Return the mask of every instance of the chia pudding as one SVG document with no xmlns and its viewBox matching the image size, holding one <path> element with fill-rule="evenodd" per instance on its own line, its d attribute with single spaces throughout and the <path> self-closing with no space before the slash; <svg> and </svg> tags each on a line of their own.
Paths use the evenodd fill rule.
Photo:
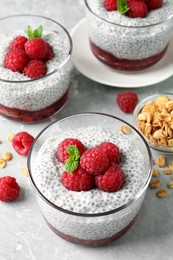
<svg viewBox="0 0 173 260">
<path fill-rule="evenodd" d="M 69 35 L 66 30 L 54 21 L 48 21 L 52 23 L 52 30 L 51 31 L 44 29 L 42 38 L 53 47 L 54 57 L 46 63 L 47 67 L 47 71 L 46 75 L 38 79 L 31 79 L 19 72 L 14 72 L 8 69 L 3 66 L 4 55 L 8 51 L 10 43 L 17 36 L 26 36 L 26 30 L 17 30 L 13 32 L 1 32 L 0 37 L 1 37 L 0 50 L 0 114 L 14 120 L 26 122 L 31 122 L 40 121 L 52 115 L 60 109 L 67 100 L 69 93 L 72 64 L 70 59 L 71 47 L 71 40 Z M 19 17 L 15 16 L 10 19 L 16 19 Z M 53 32 L 53 28 L 58 29 Z"/>
<path fill-rule="evenodd" d="M 104 0 L 85 0 L 86 6 L 86 15 L 88 26 L 89 37 L 91 49 L 94 55 L 102 62 L 115 69 L 122 70 L 139 70 L 147 68 L 159 61 L 164 56 L 170 40 L 173 34 L 173 4 L 172 0 L 165 0 L 162 7 L 158 9 L 149 11 L 147 16 L 144 18 L 132 18 L 121 14 L 117 11 L 107 11 L 103 5 Z"/>
<path fill-rule="evenodd" d="M 106 128 L 92 126 L 88 126 L 66 131 L 60 135 L 54 135 L 50 137 L 42 144 L 38 150 L 38 154 L 33 155 L 34 162 L 30 170 L 30 176 L 33 183 L 39 193 L 37 197 L 42 214 L 50 228 L 56 233 L 65 239 L 73 242 L 88 245 L 105 245 L 122 235 L 129 229 L 134 222 L 145 196 L 145 192 L 139 196 L 137 196 L 145 185 L 146 181 L 145 161 L 144 156 L 134 143 L 134 140 L 120 132 L 113 132 Z M 66 138 L 76 138 L 82 142 L 86 148 L 92 148 L 104 141 L 112 142 L 119 147 L 121 154 L 120 166 L 125 175 L 125 183 L 119 191 L 115 192 L 105 192 L 97 188 L 87 191 L 76 192 L 66 189 L 61 182 L 61 176 L 64 170 L 64 164 L 59 161 L 55 155 L 58 144 Z"/>
</svg>

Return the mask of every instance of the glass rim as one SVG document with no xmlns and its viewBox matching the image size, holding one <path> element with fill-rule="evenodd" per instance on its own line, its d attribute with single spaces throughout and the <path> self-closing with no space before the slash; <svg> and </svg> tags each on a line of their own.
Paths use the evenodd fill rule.
<svg viewBox="0 0 173 260">
<path fill-rule="evenodd" d="M 85 4 L 85 5 L 90 12 L 98 18 L 107 23 L 111 25 L 115 25 L 123 28 L 130 28 L 134 29 L 141 28 L 148 28 L 152 27 L 157 26 L 165 22 L 166 22 L 172 18 L 173 18 L 173 13 L 171 14 L 165 19 L 159 22 L 153 24 L 147 25 L 135 26 L 131 26 L 119 24 L 114 22 L 108 21 L 104 18 L 94 12 L 91 8 L 88 3 L 88 0 L 84 0 Z"/>
<path fill-rule="evenodd" d="M 132 204 L 144 193 L 148 186 L 149 182 L 151 178 L 152 164 L 152 156 L 150 148 L 147 142 L 143 136 L 137 129 L 127 122 L 126 121 L 115 116 L 110 115 L 105 113 L 91 112 L 82 112 L 84 113 L 79 113 L 67 116 L 60 119 L 61 120 L 58 119 L 54 121 L 45 127 L 36 137 L 33 143 L 28 156 L 27 161 L 27 165 L 29 172 L 29 176 L 32 184 L 38 195 L 48 204 L 55 209 L 70 215 L 81 217 L 95 217 L 106 216 L 115 213 L 117 213 L 127 208 Z M 138 192 L 136 194 L 134 198 L 129 201 L 125 204 L 117 208 L 105 212 L 97 213 L 80 213 L 71 211 L 63 208 L 56 205 L 44 196 L 37 186 L 32 176 L 31 169 L 31 162 L 32 152 L 40 136 L 49 128 L 60 121 L 80 116 L 86 116 L 84 115 L 91 116 L 93 115 L 98 116 L 103 116 L 115 119 L 121 122 L 122 123 L 126 124 L 130 127 L 139 135 L 143 142 L 146 148 L 148 154 L 149 160 L 149 164 L 148 171 L 145 182 Z"/>
<path fill-rule="evenodd" d="M 33 14 L 18 14 L 14 15 L 11 15 L 3 17 L 0 18 L 0 22 L 1 21 L 11 18 L 20 17 L 35 17 L 42 18 L 44 19 L 52 22 L 59 26 L 64 31 L 68 38 L 70 44 L 69 49 L 67 56 L 58 67 L 51 72 L 47 74 L 40 78 L 33 79 L 19 80 L 13 81 L 15 80 L 9 80 L 1 79 L 0 77 L 0 82 L 8 83 L 13 84 L 25 83 L 36 82 L 46 78 L 52 75 L 58 71 L 60 69 L 67 63 L 71 56 L 73 45 L 71 37 L 69 33 L 65 27 L 59 23 L 52 19 L 41 15 Z"/>
</svg>

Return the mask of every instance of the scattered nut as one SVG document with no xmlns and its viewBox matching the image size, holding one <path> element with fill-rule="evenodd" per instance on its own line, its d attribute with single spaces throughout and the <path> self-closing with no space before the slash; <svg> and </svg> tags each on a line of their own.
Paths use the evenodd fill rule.
<svg viewBox="0 0 173 260">
<path fill-rule="evenodd" d="M 168 168 L 167 168 L 163 170 L 163 173 L 166 175 L 168 175 L 172 173 L 172 169 Z"/>
<path fill-rule="evenodd" d="M 173 162 L 169 162 L 169 168 L 173 170 Z"/>
<path fill-rule="evenodd" d="M 6 161 L 2 158 L 0 158 L 0 168 L 4 168 L 6 165 Z"/>
<path fill-rule="evenodd" d="M 169 181 L 171 182 L 168 182 L 167 187 L 171 189 L 173 189 L 173 181 Z"/>
<path fill-rule="evenodd" d="M 9 152 L 5 152 L 3 155 L 3 159 L 6 161 L 10 161 L 12 158 L 12 154 Z"/>
<path fill-rule="evenodd" d="M 21 171 L 25 176 L 29 176 L 29 172 L 27 167 L 25 166 L 24 165 L 21 169 Z"/>
<path fill-rule="evenodd" d="M 149 186 L 151 189 L 155 189 L 161 185 L 161 184 L 160 180 L 154 180 L 150 182 Z"/>
<path fill-rule="evenodd" d="M 164 167 L 166 163 L 166 161 L 165 156 L 161 155 L 157 157 L 156 161 L 156 165 L 159 167 Z"/>
<path fill-rule="evenodd" d="M 156 194 L 157 196 L 157 197 L 161 198 L 166 197 L 170 194 L 169 193 L 167 189 L 162 189 L 158 190 Z"/>
<path fill-rule="evenodd" d="M 8 134 L 7 139 L 8 141 L 12 141 L 14 137 L 14 135 L 15 134 L 12 133 Z"/>
<path fill-rule="evenodd" d="M 153 168 L 152 171 L 152 177 L 156 177 L 160 175 L 158 170 L 155 168 Z"/>
<path fill-rule="evenodd" d="M 130 133 L 131 130 L 129 126 L 123 125 L 122 125 L 120 129 L 121 132 L 125 134 L 126 134 Z"/>
</svg>

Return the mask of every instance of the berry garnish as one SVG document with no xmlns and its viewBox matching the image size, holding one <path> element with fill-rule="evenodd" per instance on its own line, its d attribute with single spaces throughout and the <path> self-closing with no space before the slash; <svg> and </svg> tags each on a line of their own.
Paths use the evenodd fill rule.
<svg viewBox="0 0 173 260">
<path fill-rule="evenodd" d="M 117 10 L 117 0 L 104 0 L 104 3 L 103 4 L 107 11 L 112 11 Z"/>
<path fill-rule="evenodd" d="M 17 49 L 20 49 L 25 50 L 25 43 L 29 40 L 24 36 L 18 36 L 14 38 L 10 45 L 10 50 L 13 51 Z"/>
<path fill-rule="evenodd" d="M 138 101 L 138 97 L 136 93 L 134 92 L 119 92 L 116 98 L 117 103 L 122 111 L 126 113 L 131 113 L 134 109 Z"/>
<path fill-rule="evenodd" d="M 47 50 L 42 60 L 45 61 L 51 60 L 54 56 L 54 54 L 52 46 L 47 42 L 46 41 L 47 46 Z"/>
<path fill-rule="evenodd" d="M 128 3 L 129 11 L 128 9 L 127 14 L 129 17 L 136 18 L 143 18 L 147 16 L 148 10 L 146 3 L 142 1 L 132 1 L 132 2 L 130 1 L 129 5 Z"/>
<path fill-rule="evenodd" d="M 109 160 L 110 163 L 118 163 L 120 160 L 120 151 L 118 147 L 114 144 L 110 142 L 103 142 L 97 146 L 97 149 L 101 149 L 107 156 Z"/>
<path fill-rule="evenodd" d="M 24 132 L 20 132 L 16 134 L 12 140 L 12 145 L 16 152 L 21 155 L 23 156 L 27 156 L 30 150 L 32 144 L 34 140 L 34 137 L 29 134 L 30 133 Z"/>
<path fill-rule="evenodd" d="M 35 39 L 28 40 L 25 45 L 25 50 L 28 56 L 32 59 L 42 59 L 44 58 L 47 51 L 47 45 L 45 41 L 41 38 L 33 38 Z"/>
<path fill-rule="evenodd" d="M 10 176 L 5 176 L 7 177 L 0 177 L 0 200 L 6 202 L 13 200 L 19 197 L 20 191 L 20 187 L 16 181 L 16 179 L 15 178 Z"/>
<path fill-rule="evenodd" d="M 89 190 L 93 188 L 95 183 L 94 179 L 94 175 L 90 174 L 85 170 L 81 167 L 79 166 L 78 168 L 71 173 L 69 173 L 66 171 L 63 173 L 61 179 L 62 183 L 67 189 L 75 191 L 85 191 Z"/>
<path fill-rule="evenodd" d="M 147 5 L 149 10 L 153 10 L 161 8 L 163 5 L 163 0 L 147 0 Z"/>
<path fill-rule="evenodd" d="M 47 71 L 47 67 L 45 63 L 43 61 L 34 59 L 30 61 L 24 69 L 23 72 L 24 75 L 29 77 L 32 78 L 39 78 L 45 75 Z"/>
<path fill-rule="evenodd" d="M 24 50 L 20 49 L 14 51 L 10 51 L 5 54 L 5 55 L 3 64 L 5 65 L 3 66 L 13 71 L 14 72 L 22 72 L 25 66 L 27 65 L 29 61 L 29 57 L 27 55 Z"/>
<path fill-rule="evenodd" d="M 77 154 L 79 151 L 80 155 L 79 155 L 80 157 L 85 150 L 85 148 L 81 141 L 77 139 L 73 138 L 67 138 L 65 139 L 58 145 L 56 153 L 56 157 L 62 162 L 65 163 L 69 157 L 70 156 L 69 152 L 74 154 L 75 156 L 75 152 Z M 70 146 L 76 146 L 77 150 L 71 151 L 70 148 L 67 152 L 67 148 Z M 78 152 L 77 151 L 78 149 Z"/>
<path fill-rule="evenodd" d="M 109 165 L 109 160 L 107 156 L 104 152 L 99 149 L 92 148 L 85 151 L 82 155 L 80 159 L 80 163 L 81 167 L 85 169 L 87 171 L 95 175 L 99 174 L 103 174 L 107 169 Z"/>
<path fill-rule="evenodd" d="M 114 165 L 114 166 L 109 167 L 106 172 L 102 175 L 99 175 L 95 176 L 95 183 L 98 188 L 104 191 L 109 192 L 115 192 L 121 189 L 125 181 L 124 173 L 118 165 Z"/>
</svg>

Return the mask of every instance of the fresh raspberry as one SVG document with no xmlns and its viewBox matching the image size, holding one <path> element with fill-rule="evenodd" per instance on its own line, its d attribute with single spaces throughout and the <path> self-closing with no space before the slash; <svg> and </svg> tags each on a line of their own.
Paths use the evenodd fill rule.
<svg viewBox="0 0 173 260">
<path fill-rule="evenodd" d="M 140 18 L 138 17 L 142 18 L 146 17 L 148 13 L 148 9 L 146 3 L 144 1 L 140 1 L 134 2 L 135 1 L 131 2 L 128 4 L 129 10 L 128 9 L 127 14 L 129 17 L 136 18 Z"/>
<path fill-rule="evenodd" d="M 75 145 L 76 145 L 76 146 L 80 153 L 80 157 L 82 155 L 85 150 L 85 148 L 81 141 L 77 140 L 79 139 L 71 138 L 67 138 L 65 139 L 59 144 L 57 149 L 56 152 L 56 156 L 61 162 L 65 163 L 69 156 L 69 153 L 68 155 L 67 150 L 68 146 Z"/>
<path fill-rule="evenodd" d="M 120 151 L 118 147 L 114 144 L 110 142 L 103 142 L 97 146 L 97 149 L 101 149 L 107 156 L 109 160 L 109 163 L 118 163 L 120 159 Z"/>
<path fill-rule="evenodd" d="M 25 43 L 29 40 L 24 36 L 18 36 L 14 38 L 10 45 L 10 50 L 13 51 L 17 49 L 20 49 L 25 50 Z"/>
<path fill-rule="evenodd" d="M 20 50 L 11 51 L 6 53 L 4 59 L 4 67 L 5 67 L 13 71 L 14 72 L 18 71 L 19 72 L 23 72 L 24 67 L 26 66 L 29 61 L 29 57 L 27 55 L 24 50 L 18 49 Z"/>
<path fill-rule="evenodd" d="M 75 191 L 85 191 L 89 190 L 93 188 L 95 184 L 95 180 L 94 175 L 93 175 L 89 173 L 81 167 L 79 166 L 76 170 L 71 173 L 68 173 L 66 170 L 62 175 L 61 180 L 63 184 L 67 189 Z"/>
<path fill-rule="evenodd" d="M 117 0 L 104 0 L 104 3 L 103 4 L 107 11 L 112 11 L 117 10 Z"/>
<path fill-rule="evenodd" d="M 121 189 L 125 181 L 124 173 L 118 165 L 114 165 L 114 166 L 109 167 L 107 171 L 102 175 L 97 175 L 95 178 L 95 183 L 98 188 L 107 192 L 113 192 L 117 191 Z"/>
<path fill-rule="evenodd" d="M 89 149 L 85 151 L 82 155 L 80 159 L 80 163 L 81 167 L 85 169 L 87 171 L 95 175 L 99 174 L 103 174 L 107 169 L 109 165 L 109 160 L 106 154 L 99 149 L 95 148 L 91 149 Z"/>
<path fill-rule="evenodd" d="M 39 78 L 45 75 L 47 71 L 47 67 L 46 65 L 43 61 L 34 59 L 30 61 L 24 69 L 23 71 L 24 75 L 29 77 L 32 78 Z"/>
<path fill-rule="evenodd" d="M 47 50 L 48 52 L 48 47 L 46 42 L 41 38 L 33 38 L 35 39 L 31 39 L 26 42 L 25 46 L 25 50 L 28 56 L 33 59 L 43 59 L 45 57 Z"/>
<path fill-rule="evenodd" d="M 126 113 L 131 113 L 134 109 L 138 101 L 138 97 L 136 93 L 134 92 L 119 92 L 116 99 L 117 101 L 117 103 L 122 111 Z"/>
<path fill-rule="evenodd" d="M 163 5 L 163 0 L 147 0 L 147 5 L 149 10 L 153 10 L 161 8 Z"/>
<path fill-rule="evenodd" d="M 0 177 L 0 200 L 6 202 L 13 200 L 19 197 L 20 191 L 20 187 L 16 181 L 16 179 L 15 178 L 10 176 L 5 176 L 7 177 Z"/>
<path fill-rule="evenodd" d="M 54 56 L 53 50 L 52 46 L 48 43 L 46 41 L 47 47 L 47 52 L 45 54 L 44 58 L 41 60 L 46 61 L 51 60 Z"/>
<path fill-rule="evenodd" d="M 24 132 L 20 132 L 16 134 L 12 140 L 12 145 L 16 152 L 21 155 L 23 156 L 27 156 L 30 150 L 32 144 L 34 140 L 34 137 L 29 134 L 30 133 Z"/>
</svg>

